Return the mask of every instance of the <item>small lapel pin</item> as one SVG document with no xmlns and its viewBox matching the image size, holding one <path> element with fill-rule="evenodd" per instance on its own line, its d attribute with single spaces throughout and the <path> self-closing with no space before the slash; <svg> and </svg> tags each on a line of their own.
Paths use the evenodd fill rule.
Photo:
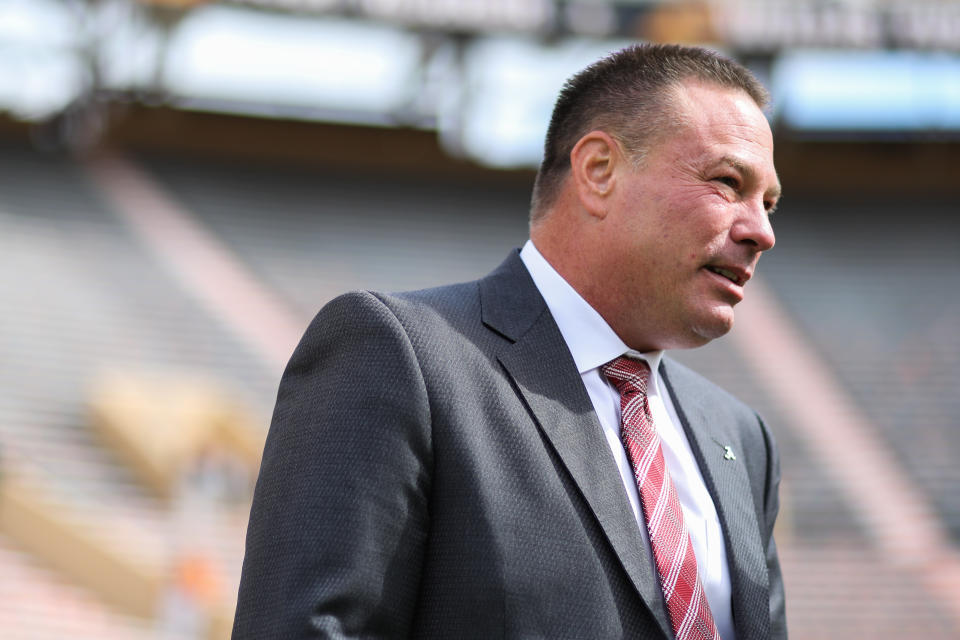
<svg viewBox="0 0 960 640">
<path fill-rule="evenodd" d="M 736 457 L 730 445 L 724 445 L 724 454 L 723 456 L 725 460 L 736 460 Z"/>
</svg>

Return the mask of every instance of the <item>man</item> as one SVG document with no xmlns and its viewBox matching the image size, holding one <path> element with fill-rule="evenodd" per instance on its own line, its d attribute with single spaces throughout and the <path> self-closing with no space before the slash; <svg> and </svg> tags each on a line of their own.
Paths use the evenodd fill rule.
<svg viewBox="0 0 960 640">
<path fill-rule="evenodd" d="M 755 413 L 699 376 L 662 356 L 663 349 L 696 347 L 726 333 L 761 253 L 775 244 L 768 217 L 779 196 L 769 127 L 761 111 L 767 94 L 745 68 L 702 49 L 638 45 L 601 60 L 567 82 L 555 108 L 533 197 L 530 243 L 479 282 L 397 295 L 354 293 L 335 299 L 319 313 L 294 354 L 281 383 L 253 505 L 234 630 L 234 638 L 380 637 L 469 638 L 682 638 L 765 639 L 786 637 L 782 581 L 772 531 L 778 507 L 779 466 L 771 435 Z"/>
</svg>

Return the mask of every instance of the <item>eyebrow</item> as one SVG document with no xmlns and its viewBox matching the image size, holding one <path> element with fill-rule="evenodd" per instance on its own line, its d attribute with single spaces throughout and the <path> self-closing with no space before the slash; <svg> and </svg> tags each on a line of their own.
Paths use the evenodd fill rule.
<svg viewBox="0 0 960 640">
<path fill-rule="evenodd" d="M 752 167 L 739 158 L 728 155 L 723 155 L 719 161 L 722 164 L 726 164 L 751 179 L 756 180 L 756 173 Z M 764 194 L 770 198 L 780 199 L 782 195 L 782 188 L 778 180 L 776 184 L 772 189 Z"/>
</svg>

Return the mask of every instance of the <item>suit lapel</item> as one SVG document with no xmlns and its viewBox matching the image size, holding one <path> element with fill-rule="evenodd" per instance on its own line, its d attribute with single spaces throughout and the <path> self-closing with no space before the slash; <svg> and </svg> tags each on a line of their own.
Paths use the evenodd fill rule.
<svg viewBox="0 0 960 640">
<path fill-rule="evenodd" d="M 514 382 L 519 393 L 540 429 L 558 456 L 592 512 L 638 592 L 668 637 L 672 634 L 660 587 L 624 491 L 620 478 L 589 397 L 563 338 L 521 261 L 514 255 L 480 285 L 484 324 L 514 341 L 497 357 Z"/>
<path fill-rule="evenodd" d="M 725 539 L 732 584 L 732 608 L 738 636 L 741 640 L 765 638 L 769 636 L 769 617 L 766 604 L 762 612 L 757 610 L 758 603 L 769 603 L 769 589 L 763 549 L 748 475 L 742 457 L 749 452 L 737 451 L 740 439 L 724 421 L 716 419 L 716 410 L 703 393 L 703 382 L 664 359 L 660 369 L 718 514 Z M 729 455 L 725 447 L 731 447 Z"/>
</svg>

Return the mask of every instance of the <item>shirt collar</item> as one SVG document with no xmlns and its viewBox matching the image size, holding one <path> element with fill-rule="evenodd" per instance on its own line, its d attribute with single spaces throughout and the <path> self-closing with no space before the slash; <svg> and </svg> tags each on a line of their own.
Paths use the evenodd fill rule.
<svg viewBox="0 0 960 640">
<path fill-rule="evenodd" d="M 664 351 L 641 353 L 629 348 L 616 334 L 597 311 L 587 303 L 573 287 L 553 268 L 536 248 L 531 240 L 527 240 L 520 253 L 520 257 L 545 301 L 571 353 L 581 375 L 593 370 L 622 355 L 645 360 L 652 371 L 650 389 L 657 389 L 658 369 Z"/>
</svg>

